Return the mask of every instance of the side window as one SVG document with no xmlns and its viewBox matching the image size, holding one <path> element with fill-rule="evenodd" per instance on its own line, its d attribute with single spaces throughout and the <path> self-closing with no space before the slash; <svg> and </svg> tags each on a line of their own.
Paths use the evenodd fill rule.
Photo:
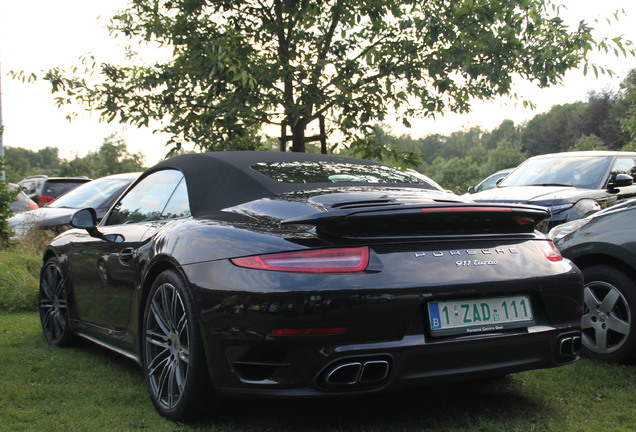
<svg viewBox="0 0 636 432">
<path fill-rule="evenodd" d="M 185 178 L 182 178 L 170 199 L 162 214 L 162 219 L 174 219 L 178 218 L 189 217 L 191 213 L 190 212 L 189 202 Z"/>
<path fill-rule="evenodd" d="M 162 214 L 167 205 L 174 193 L 178 185 L 182 182 L 183 176 L 181 172 L 174 170 L 162 170 L 154 173 L 143 179 L 120 200 L 112 210 L 105 225 L 115 225 L 148 221 L 159 220 L 163 218 Z"/>
<path fill-rule="evenodd" d="M 614 180 L 617 174 L 624 173 L 636 178 L 636 164 L 633 158 L 618 158 L 614 163 L 611 172 L 611 179 Z"/>
</svg>

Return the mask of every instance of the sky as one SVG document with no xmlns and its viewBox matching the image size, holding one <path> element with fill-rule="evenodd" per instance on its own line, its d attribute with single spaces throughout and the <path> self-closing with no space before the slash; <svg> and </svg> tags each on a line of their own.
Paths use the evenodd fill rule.
<svg viewBox="0 0 636 432">
<path fill-rule="evenodd" d="M 108 20 L 115 12 L 124 8 L 127 0 L 38 0 L 22 1 L 0 0 L 0 57 L 2 122 L 4 126 L 3 147 L 21 147 L 36 151 L 47 146 L 58 147 L 60 156 L 66 158 L 85 155 L 89 152 L 98 150 L 107 136 L 117 133 L 125 138 L 130 153 L 144 153 L 146 166 L 151 166 L 163 158 L 169 149 L 165 145 L 168 136 L 151 133 L 153 129 L 99 122 L 99 114 L 79 110 L 79 116 L 70 123 L 66 118 L 67 111 L 57 108 L 48 82 L 22 83 L 8 76 L 8 71 L 40 72 L 54 67 L 69 68 L 78 64 L 78 58 L 88 52 L 94 53 L 100 61 L 117 63 L 123 60 L 123 43 L 109 36 L 106 27 Z M 636 67 L 636 58 L 594 54 L 593 61 L 615 71 L 618 77 L 583 75 L 582 71 L 568 72 L 562 85 L 540 90 L 531 83 L 518 82 L 513 90 L 521 96 L 536 103 L 536 110 L 525 109 L 509 98 L 501 98 L 494 101 L 476 101 L 470 114 L 446 114 L 435 119 L 413 119 L 411 130 L 395 124 L 391 129 L 394 134 L 410 134 L 416 139 L 434 133 L 446 134 L 476 126 L 489 130 L 496 128 L 504 119 L 510 119 L 519 124 L 559 104 L 586 101 L 589 91 L 616 90 L 628 71 Z M 636 0 L 561 0 L 568 8 L 564 19 L 575 24 L 584 19 L 598 29 L 597 36 L 621 36 L 636 42 Z M 612 15 L 615 10 L 624 10 L 627 15 L 608 25 L 604 18 Z"/>
</svg>

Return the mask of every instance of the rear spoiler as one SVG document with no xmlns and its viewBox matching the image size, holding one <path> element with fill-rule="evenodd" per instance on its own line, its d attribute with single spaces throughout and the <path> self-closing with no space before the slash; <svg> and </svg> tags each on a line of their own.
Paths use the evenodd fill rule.
<svg viewBox="0 0 636 432">
<path fill-rule="evenodd" d="M 537 206 L 473 203 L 441 203 L 421 205 L 397 205 L 319 212 L 310 215 L 286 219 L 280 223 L 287 225 L 313 225 L 326 234 L 342 237 L 392 237 L 446 235 L 504 234 L 532 233 L 540 222 L 550 217 L 550 213 L 547 209 Z"/>
</svg>

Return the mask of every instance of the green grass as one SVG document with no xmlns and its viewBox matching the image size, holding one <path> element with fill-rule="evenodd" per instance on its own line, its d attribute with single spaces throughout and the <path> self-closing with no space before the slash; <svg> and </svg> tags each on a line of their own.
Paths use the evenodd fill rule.
<svg viewBox="0 0 636 432">
<path fill-rule="evenodd" d="M 455 431 L 629 431 L 636 429 L 636 367 L 609 365 L 583 360 L 566 367 L 515 374 L 501 380 L 456 384 L 391 394 L 349 398 L 274 400 L 230 400 L 223 403 L 220 415 L 190 424 L 173 423 L 161 418 L 155 411 L 147 395 L 141 371 L 136 364 L 87 342 L 73 348 L 61 349 L 48 346 L 41 335 L 38 316 L 34 313 L 0 313 L 0 360 L 2 380 L 0 395 L 0 429 L 8 431 L 181 431 L 244 432 L 283 431 L 374 432 L 379 431 L 402 432 L 432 430 Z"/>
<path fill-rule="evenodd" d="M 39 275 L 41 260 L 41 254 L 35 249 L 18 246 L 0 250 L 0 312 L 13 311 L 33 311 L 37 310 L 37 294 Z"/>
</svg>

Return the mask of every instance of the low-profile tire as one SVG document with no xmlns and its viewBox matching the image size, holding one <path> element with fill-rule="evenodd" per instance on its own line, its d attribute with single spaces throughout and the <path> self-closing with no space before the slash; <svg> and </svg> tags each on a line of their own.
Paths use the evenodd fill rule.
<svg viewBox="0 0 636 432">
<path fill-rule="evenodd" d="M 151 399 L 157 411 L 163 416 L 171 420 L 188 420 L 202 414 L 209 403 L 211 388 L 207 373 L 203 346 L 198 321 L 195 313 L 191 295 L 182 277 L 175 270 L 168 270 L 161 273 L 153 283 L 148 296 L 144 312 L 142 341 L 144 374 Z"/>
<path fill-rule="evenodd" d="M 582 356 L 609 362 L 622 363 L 633 363 L 636 359 L 636 279 L 618 267 L 607 265 L 595 265 L 582 269 L 586 285 L 584 293 L 585 310 L 582 320 Z"/>
<path fill-rule="evenodd" d="M 69 324 L 68 296 L 65 276 L 57 258 L 53 257 L 48 259 L 42 269 L 40 276 L 40 283 L 38 297 L 39 313 L 44 336 L 48 344 L 60 347 L 65 347 L 71 345 L 73 340 L 73 335 L 70 329 Z"/>
</svg>

